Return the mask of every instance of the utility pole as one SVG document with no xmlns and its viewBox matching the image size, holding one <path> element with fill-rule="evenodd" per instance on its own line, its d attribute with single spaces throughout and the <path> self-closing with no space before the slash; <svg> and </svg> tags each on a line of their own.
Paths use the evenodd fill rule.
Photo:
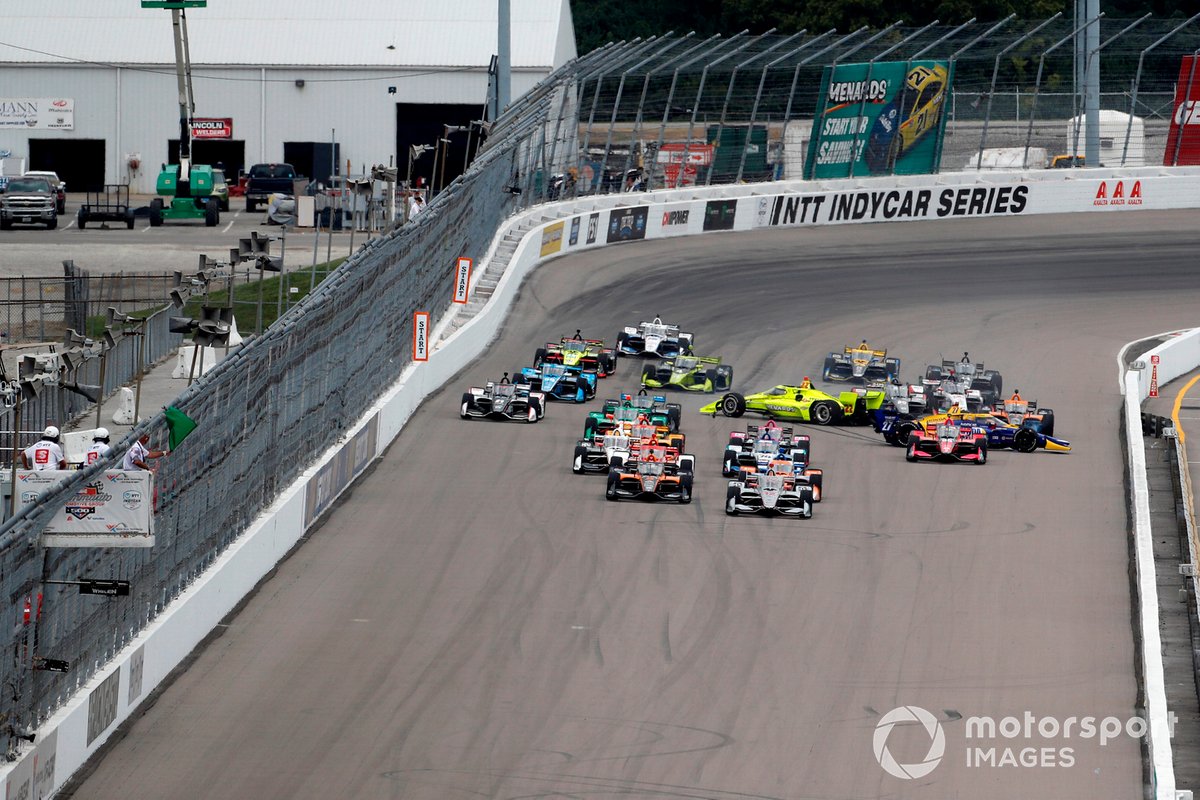
<svg viewBox="0 0 1200 800">
<path fill-rule="evenodd" d="M 1085 163 L 1087 167 L 1096 167 L 1100 165 L 1100 119 L 1099 114 L 1100 84 L 1100 59 L 1098 51 L 1100 47 L 1100 13 L 1099 0 L 1076 0 L 1084 9 L 1085 20 L 1089 23 L 1085 31 L 1084 62 L 1086 71 L 1084 77 L 1084 104 L 1086 120 Z M 1071 151 L 1070 156 L 1077 155 Z"/>
<path fill-rule="evenodd" d="M 510 103 L 511 95 L 511 54 L 510 50 L 511 34 L 511 0 L 498 0 L 498 33 L 497 94 L 497 101 L 496 118 L 503 114 Z"/>
</svg>

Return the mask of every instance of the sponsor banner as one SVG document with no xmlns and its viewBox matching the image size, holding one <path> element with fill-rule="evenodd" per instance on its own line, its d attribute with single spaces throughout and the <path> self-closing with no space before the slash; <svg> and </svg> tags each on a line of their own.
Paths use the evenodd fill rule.
<svg viewBox="0 0 1200 800">
<path fill-rule="evenodd" d="M 413 321 L 413 361 L 428 361 L 428 342 L 430 313 L 426 312 L 414 312 Z"/>
<path fill-rule="evenodd" d="M 225 140 L 232 139 L 232 118 L 193 118 L 191 125 L 192 129 L 192 135 L 194 139 L 212 139 Z"/>
<path fill-rule="evenodd" d="M 695 143 L 688 145 L 684 143 L 664 143 L 656 155 L 656 162 L 663 165 L 663 174 L 666 188 L 678 188 L 697 185 L 697 177 L 700 167 L 711 166 L 713 159 L 715 147 L 709 144 Z M 686 148 L 686 164 L 684 163 Z"/>
<path fill-rule="evenodd" d="M 57 728 L 51 728 L 47 733 L 39 729 L 35 747 L 32 753 L 17 763 L 8 775 L 5 784 L 5 800 L 37 800 L 49 796 L 56 787 Z"/>
<path fill-rule="evenodd" d="M 765 197 L 759 199 L 755 227 L 799 226 L 836 223 L 931 219 L 1022 214 L 1027 209 L 1030 189 L 1028 183 L 1010 186 L 980 186 L 937 189 L 925 188 L 865 190 Z"/>
<path fill-rule="evenodd" d="M 561 251 L 564 226 L 564 222 L 556 222 L 545 227 L 542 231 L 540 256 L 544 257 Z"/>
<path fill-rule="evenodd" d="M 1119 209 L 1140 207 L 1143 202 L 1143 192 L 1141 180 L 1132 180 L 1120 180 L 1100 181 L 1095 194 L 1093 205 Z"/>
<path fill-rule="evenodd" d="M 954 69 L 948 61 L 925 61 L 846 64 L 825 68 L 804 169 L 805 178 L 818 179 L 873 175 L 933 173 L 937 171 L 946 119 L 943 111 L 950 93 Z"/>
<path fill-rule="evenodd" d="M 471 272 L 473 263 L 471 258 L 467 257 L 459 257 L 456 262 L 455 279 L 455 287 L 453 303 L 466 304 L 468 297 Z"/>
<path fill-rule="evenodd" d="M 145 645 L 141 645 L 132 655 L 129 662 L 129 680 L 127 696 L 127 704 L 132 706 L 142 693 L 144 678 Z"/>
<path fill-rule="evenodd" d="M 588 221 L 586 244 L 590 245 L 595 243 L 597 239 L 600 213 L 599 212 L 590 214 Z"/>
<path fill-rule="evenodd" d="M 1163 165 L 1200 165 L 1200 59 L 1193 55 L 1183 56 L 1176 88 L 1172 117 L 1163 159 Z"/>
<path fill-rule="evenodd" d="M 119 694 L 120 670 L 116 670 L 88 695 L 87 725 L 87 737 L 86 742 L 89 746 L 115 721 L 119 702 Z"/>
<path fill-rule="evenodd" d="M 41 545 L 47 547 L 152 547 L 155 541 L 153 525 L 153 473 L 141 470 L 112 470 L 99 473 L 82 489 L 76 493 L 48 523 L 41 536 Z M 17 471 L 19 500 L 22 504 L 28 500 L 24 486 L 36 487 L 42 478 L 35 474 L 23 482 L 22 473 Z"/>
<path fill-rule="evenodd" d="M 673 227 L 686 227 L 689 220 L 690 210 L 686 208 L 682 209 L 666 210 L 662 212 L 661 226 L 664 228 Z"/>
<path fill-rule="evenodd" d="M 725 231 L 733 229 L 736 217 L 737 199 L 726 199 L 724 200 L 714 200 L 706 202 L 703 226 L 703 231 Z"/>
<path fill-rule="evenodd" d="M 13 128 L 60 130 L 73 130 L 74 100 L 70 98 L 0 98 L 0 129 Z"/>
<path fill-rule="evenodd" d="M 306 486 L 304 525 L 305 530 L 326 510 L 333 501 L 366 467 L 377 452 L 378 440 L 378 413 L 368 421 L 345 446 L 309 480 Z"/>
<path fill-rule="evenodd" d="M 577 246 L 581 224 L 581 217 L 577 216 L 571 220 L 569 239 L 568 246 Z"/>
<path fill-rule="evenodd" d="M 609 215 L 609 225 L 607 237 L 608 243 L 645 239 L 649 207 L 647 206 L 613 209 Z"/>
</svg>

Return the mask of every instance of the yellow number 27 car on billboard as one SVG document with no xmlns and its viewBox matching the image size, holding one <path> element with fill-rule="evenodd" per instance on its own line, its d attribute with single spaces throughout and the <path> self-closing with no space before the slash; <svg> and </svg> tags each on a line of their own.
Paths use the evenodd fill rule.
<svg viewBox="0 0 1200 800">
<path fill-rule="evenodd" d="M 947 68 L 940 65 L 915 65 L 907 73 L 902 91 L 883 110 L 875 120 L 865 151 L 865 158 L 870 172 L 876 174 L 893 172 L 897 160 L 910 150 L 928 133 L 938 129 L 946 97 L 948 78 Z"/>
</svg>

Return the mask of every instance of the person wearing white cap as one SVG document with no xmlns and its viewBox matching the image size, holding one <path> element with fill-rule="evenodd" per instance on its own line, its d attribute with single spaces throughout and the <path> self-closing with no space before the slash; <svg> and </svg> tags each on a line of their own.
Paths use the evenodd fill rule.
<svg viewBox="0 0 1200 800">
<path fill-rule="evenodd" d="M 122 469 L 127 471 L 136 470 L 152 470 L 147 461 L 170 454 L 167 450 L 160 451 L 148 449 L 147 445 L 151 439 L 148 433 L 140 436 L 125 454 L 123 458 Z"/>
<path fill-rule="evenodd" d="M 49 426 L 44 430 L 42 439 L 24 450 L 21 455 L 24 468 L 36 471 L 55 470 L 67 470 L 67 465 L 64 454 L 58 441 L 60 432 L 56 426 Z"/>
<path fill-rule="evenodd" d="M 110 451 L 109 439 L 110 437 L 109 431 L 105 428 L 101 427 L 96 429 L 93 436 L 93 443 L 86 452 L 86 464 L 91 464 L 107 455 Z"/>
</svg>

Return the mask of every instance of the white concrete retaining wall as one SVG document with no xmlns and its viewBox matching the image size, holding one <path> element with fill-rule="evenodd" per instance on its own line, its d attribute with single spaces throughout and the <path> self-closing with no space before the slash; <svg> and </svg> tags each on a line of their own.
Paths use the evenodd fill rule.
<svg viewBox="0 0 1200 800">
<path fill-rule="evenodd" d="M 1200 169 L 1145 169 L 947 175 L 710 187 L 645 194 L 606 196 L 539 206 L 510 219 L 496 235 L 489 256 L 504 235 L 529 219 L 559 218 L 531 230 L 520 243 L 484 310 L 440 344 L 425 363 L 409 365 L 393 388 L 362 418 L 346 438 L 330 449 L 285 492 L 209 570 L 37 732 L 37 740 L 15 762 L 0 768 L 6 798 L 46 798 L 83 764 L 148 695 L 282 558 L 349 485 L 332 483 L 340 473 L 356 477 L 389 445 L 424 399 L 484 351 L 496 335 L 525 276 L 543 260 L 579 250 L 627 241 L 720 231 L 884 221 L 907 221 L 1075 212 L 1134 213 L 1141 209 L 1200 208 Z M 1152 704 L 1151 739 L 1158 788 L 1174 787 L 1168 738 L 1161 736 L 1159 711 L 1165 710 L 1160 657 L 1155 670 L 1147 665 L 1147 694 Z M 1157 622 L 1143 623 L 1148 641 L 1142 652 L 1159 651 Z M 1139 588 L 1148 603 L 1156 598 L 1152 585 L 1144 586 L 1139 548 Z M 448 305 L 452 292 L 451 265 L 446 265 Z M 1131 431 L 1141 429 L 1136 413 Z M 331 469 L 339 463 L 351 469 Z"/>
</svg>

